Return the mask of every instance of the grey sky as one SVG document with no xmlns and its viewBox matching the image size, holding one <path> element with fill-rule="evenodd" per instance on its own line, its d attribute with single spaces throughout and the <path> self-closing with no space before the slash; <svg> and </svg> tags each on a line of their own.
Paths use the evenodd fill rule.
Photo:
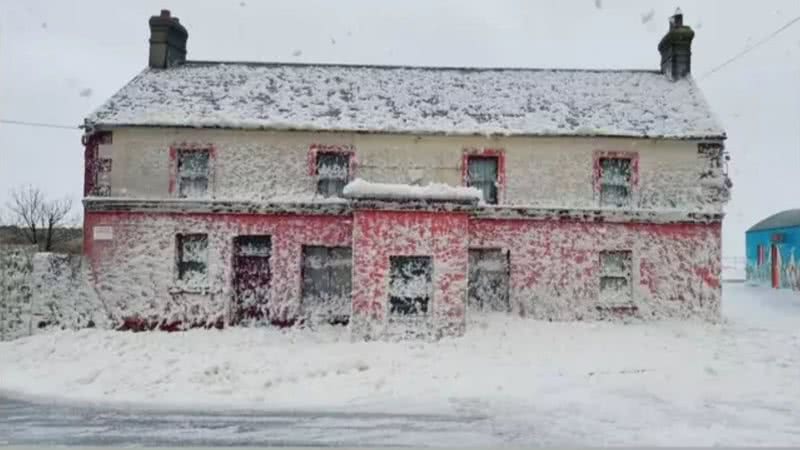
<svg viewBox="0 0 800 450">
<path fill-rule="evenodd" d="M 736 1 L 726 0 L 604 0 L 518 1 L 428 0 L 379 1 L 369 0 L 218 1 L 176 0 L 114 1 L 2 0 L 0 11 L 0 118 L 74 125 L 146 66 L 149 16 L 168 7 L 189 30 L 189 59 L 327 62 L 383 64 L 600 68 L 658 68 L 659 56 L 656 47 L 676 6 L 683 10 L 686 22 L 695 28 L 693 73 L 698 77 L 800 14 L 800 2 L 793 0 Z M 800 22 L 764 45 L 699 82 L 707 98 L 728 132 L 734 190 L 723 228 L 723 253 L 728 256 L 743 255 L 743 230 L 770 213 L 800 205 Z M 5 203 L 9 188 L 28 182 L 42 187 L 48 194 L 80 198 L 82 183 L 81 132 L 0 124 L 0 205 Z"/>
</svg>

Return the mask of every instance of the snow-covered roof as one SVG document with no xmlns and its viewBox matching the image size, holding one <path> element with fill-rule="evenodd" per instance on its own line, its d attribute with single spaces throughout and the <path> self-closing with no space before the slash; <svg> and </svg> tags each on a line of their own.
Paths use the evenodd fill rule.
<svg viewBox="0 0 800 450">
<path fill-rule="evenodd" d="M 751 227 L 747 230 L 748 232 L 778 228 L 800 226 L 800 209 L 790 209 L 772 215 L 762 220 Z"/>
<path fill-rule="evenodd" d="M 444 68 L 273 63 L 229 63 L 196 61 L 165 69 L 147 68 L 87 118 L 87 125 L 93 127 L 145 126 L 303 130 L 470 135 L 597 136 L 655 137 L 688 139 L 724 138 L 724 131 L 711 112 L 696 83 L 689 77 L 673 82 L 658 71 L 628 70 L 565 70 L 501 68 Z"/>
</svg>

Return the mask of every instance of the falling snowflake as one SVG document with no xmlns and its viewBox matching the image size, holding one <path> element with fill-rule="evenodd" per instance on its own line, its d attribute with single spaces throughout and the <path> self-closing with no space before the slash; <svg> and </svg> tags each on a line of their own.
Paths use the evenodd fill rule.
<svg viewBox="0 0 800 450">
<path fill-rule="evenodd" d="M 83 88 L 79 93 L 80 96 L 83 97 L 89 97 L 92 95 L 93 91 L 91 88 Z"/>
<path fill-rule="evenodd" d="M 330 37 L 331 45 L 336 45 L 336 41 L 334 37 L 330 36 L 332 37 Z"/>
<path fill-rule="evenodd" d="M 651 21 L 655 15 L 655 11 L 656 10 L 652 9 L 647 12 L 642 14 L 641 17 L 641 24 L 645 24 Z"/>
<path fill-rule="evenodd" d="M 595 0 L 595 7 L 598 9 L 602 9 L 602 0 Z"/>
<path fill-rule="evenodd" d="M 293 50 L 292 56 L 297 57 L 301 56 L 302 55 L 302 51 L 298 49 L 294 51 Z"/>
<path fill-rule="evenodd" d="M 47 29 L 48 25 L 47 22 L 42 22 L 41 24 L 41 28 L 43 29 Z"/>
</svg>

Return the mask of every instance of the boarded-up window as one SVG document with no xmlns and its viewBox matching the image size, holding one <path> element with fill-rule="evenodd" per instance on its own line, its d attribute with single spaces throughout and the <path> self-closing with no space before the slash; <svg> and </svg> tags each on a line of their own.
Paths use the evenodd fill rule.
<svg viewBox="0 0 800 450">
<path fill-rule="evenodd" d="M 180 234 L 176 236 L 177 264 L 178 279 L 188 285 L 194 285 L 203 286 L 208 284 L 208 234 Z"/>
<path fill-rule="evenodd" d="M 349 164 L 350 154 L 339 152 L 318 152 L 316 162 L 317 188 L 317 193 L 326 197 L 337 196 L 341 196 L 344 186 L 349 182 Z"/>
<path fill-rule="evenodd" d="M 600 203 L 604 206 L 624 206 L 629 204 L 631 196 L 631 160 L 627 158 L 601 158 L 599 163 L 600 165 Z"/>
<path fill-rule="evenodd" d="M 602 303 L 613 305 L 624 305 L 632 302 L 632 251 L 604 251 L 600 253 L 600 268 L 601 272 L 600 281 L 600 299 Z"/>
<path fill-rule="evenodd" d="M 467 185 L 481 190 L 483 194 L 483 199 L 485 203 L 494 204 L 498 203 L 498 157 L 476 156 L 468 156 Z"/>
<path fill-rule="evenodd" d="M 499 249 L 469 249 L 468 308 L 474 311 L 509 311 L 509 273 L 508 254 Z"/>
<path fill-rule="evenodd" d="M 352 271 L 352 250 L 348 247 L 303 246 L 302 289 L 302 302 L 304 313 L 313 321 L 325 321 L 333 323 L 347 323 L 350 317 L 351 303 Z"/>
<path fill-rule="evenodd" d="M 209 185 L 209 150 L 183 149 L 178 151 L 177 158 L 177 173 L 178 195 L 181 198 L 195 198 L 207 196 Z"/>
<path fill-rule="evenodd" d="M 432 256 L 390 256 L 389 300 L 390 313 L 396 315 L 428 315 L 429 307 L 432 296 Z"/>
<path fill-rule="evenodd" d="M 238 236 L 234 239 L 233 278 L 235 301 L 232 320 L 234 324 L 249 320 L 259 320 L 267 317 L 270 291 L 271 275 L 270 261 L 271 253 L 271 237 L 266 235 L 250 235 L 246 236 Z"/>
</svg>

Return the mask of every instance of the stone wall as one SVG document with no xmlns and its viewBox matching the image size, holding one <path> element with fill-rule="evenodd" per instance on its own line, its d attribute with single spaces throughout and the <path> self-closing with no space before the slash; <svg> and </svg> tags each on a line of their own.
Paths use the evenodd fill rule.
<svg viewBox="0 0 800 450">
<path fill-rule="evenodd" d="M 0 340 L 8 340 L 31 334 L 30 317 L 32 293 L 31 279 L 32 267 L 32 259 L 36 250 L 35 246 L 19 245 L 0 245 Z"/>
<path fill-rule="evenodd" d="M 50 253 L 36 253 L 36 246 L 13 246 L 5 245 L 0 247 L 0 340 L 10 340 L 54 329 L 77 329 L 93 327 L 110 327 L 111 323 L 106 308 L 94 290 L 94 284 L 89 281 L 88 265 L 82 256 Z"/>
</svg>

